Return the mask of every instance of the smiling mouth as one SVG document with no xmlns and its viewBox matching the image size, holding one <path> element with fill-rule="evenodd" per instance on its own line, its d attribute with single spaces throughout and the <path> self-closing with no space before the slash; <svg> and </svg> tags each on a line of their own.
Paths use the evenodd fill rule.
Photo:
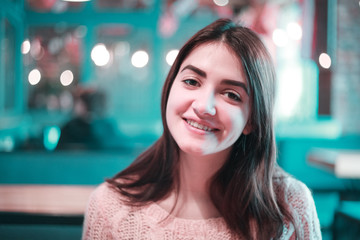
<svg viewBox="0 0 360 240">
<path fill-rule="evenodd" d="M 197 122 L 191 120 L 185 119 L 186 122 L 191 126 L 198 129 L 208 132 L 213 132 L 218 130 L 219 129 L 211 128 L 209 127 L 201 124 Z"/>
</svg>

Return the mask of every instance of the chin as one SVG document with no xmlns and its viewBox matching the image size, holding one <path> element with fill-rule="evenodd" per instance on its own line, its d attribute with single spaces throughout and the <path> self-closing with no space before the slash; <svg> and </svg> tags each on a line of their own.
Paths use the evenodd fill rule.
<svg viewBox="0 0 360 240">
<path fill-rule="evenodd" d="M 184 153 L 196 156 L 201 156 L 206 155 L 204 149 L 200 147 L 190 146 L 182 146 L 184 147 L 180 147 L 180 151 L 181 149 Z"/>
</svg>

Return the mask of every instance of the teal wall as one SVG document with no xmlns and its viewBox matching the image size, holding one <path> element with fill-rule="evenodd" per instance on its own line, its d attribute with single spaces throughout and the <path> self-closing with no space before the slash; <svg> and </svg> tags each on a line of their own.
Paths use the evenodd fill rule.
<svg viewBox="0 0 360 240">
<path fill-rule="evenodd" d="M 54 225 L 0 225 L 0 239 L 5 240 L 22 240 L 26 239 L 31 240 L 74 240 L 80 240 L 82 232 L 82 226 L 68 226 L 64 225 L 60 226 Z"/>
<path fill-rule="evenodd" d="M 114 152 L 88 151 L 79 151 L 43 152 L 38 152 L 27 152 L 5 153 L 0 153 L 0 167 L 1 171 L 0 178 L 0 184 L 73 184 L 96 185 L 102 182 L 107 178 L 111 177 L 119 171 L 128 166 L 134 159 L 137 153 L 129 151 Z"/>
</svg>

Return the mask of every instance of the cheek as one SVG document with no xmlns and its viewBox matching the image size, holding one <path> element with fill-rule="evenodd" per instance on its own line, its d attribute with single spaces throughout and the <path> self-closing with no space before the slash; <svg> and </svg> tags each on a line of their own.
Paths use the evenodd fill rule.
<svg viewBox="0 0 360 240">
<path fill-rule="evenodd" d="M 226 118 L 227 126 L 227 130 L 229 131 L 229 135 L 230 141 L 235 141 L 239 138 L 243 131 L 245 127 L 247 122 L 248 116 L 247 112 L 240 109 L 229 109 L 227 112 L 227 120 Z"/>
<path fill-rule="evenodd" d="M 176 118 L 176 116 L 181 114 L 184 111 L 185 107 L 184 101 L 185 101 L 183 96 L 184 94 L 179 91 L 176 86 L 173 86 L 169 94 L 168 100 L 167 101 L 166 114 L 166 118 L 168 126 L 171 125 Z"/>
<path fill-rule="evenodd" d="M 172 111 L 176 107 L 176 103 L 177 103 L 179 99 L 177 99 L 177 95 L 178 95 L 174 89 L 172 88 L 170 91 L 167 101 L 166 113 L 166 117 L 170 116 Z"/>
<path fill-rule="evenodd" d="M 191 93 L 182 90 L 175 82 L 170 92 L 169 97 L 167 103 L 166 114 L 167 116 L 171 114 L 180 114 L 188 110 L 189 106 L 191 106 L 192 98 L 193 98 L 191 94 Z"/>
<path fill-rule="evenodd" d="M 175 108 L 174 104 L 173 106 L 174 101 L 169 97 L 167 104 L 166 111 L 166 121 L 169 128 L 172 127 L 170 126 L 173 120 Z"/>
</svg>

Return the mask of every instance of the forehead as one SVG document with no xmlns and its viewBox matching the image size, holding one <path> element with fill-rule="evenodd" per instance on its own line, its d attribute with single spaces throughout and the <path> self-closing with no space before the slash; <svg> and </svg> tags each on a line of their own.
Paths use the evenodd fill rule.
<svg viewBox="0 0 360 240">
<path fill-rule="evenodd" d="M 236 53 L 232 50 L 230 46 L 229 47 L 226 43 L 220 42 L 212 42 L 208 43 L 204 43 L 194 48 L 187 56 L 184 60 L 183 63 L 188 60 L 194 58 L 205 57 L 209 57 L 214 55 L 221 59 L 222 58 L 231 58 L 231 60 L 235 61 L 239 64 L 241 65 L 241 62 L 239 58 Z"/>
<path fill-rule="evenodd" d="M 238 55 L 226 44 L 221 42 L 214 42 L 210 43 L 206 43 L 199 46 L 192 50 L 189 55 L 185 58 L 180 67 L 179 71 L 182 71 L 183 68 L 188 65 L 192 65 L 205 71 L 210 73 L 223 75 L 226 78 L 247 82 L 244 74 L 243 67 Z"/>
</svg>

